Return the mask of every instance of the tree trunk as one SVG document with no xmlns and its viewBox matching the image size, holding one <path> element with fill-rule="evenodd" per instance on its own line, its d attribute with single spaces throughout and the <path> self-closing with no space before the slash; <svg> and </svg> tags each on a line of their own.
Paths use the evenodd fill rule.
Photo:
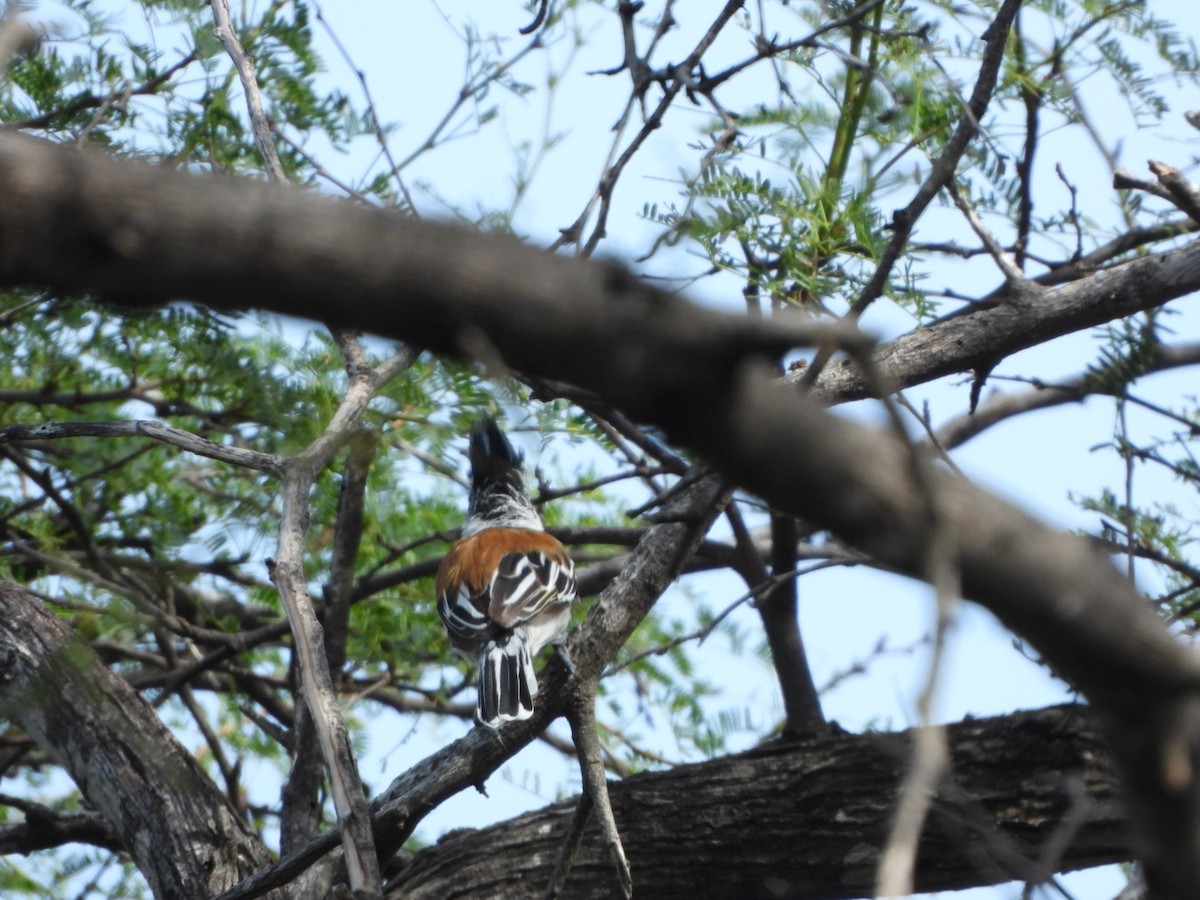
<svg viewBox="0 0 1200 900">
<path fill-rule="evenodd" d="M 613 807 L 633 873 L 635 896 L 659 899 L 850 898 L 871 895 L 879 854 L 887 835 L 898 782 L 908 759 L 911 732 L 817 737 L 767 745 L 742 755 L 632 777 L 610 785 Z M 923 891 L 948 890 L 1012 880 L 1041 881 L 1060 871 L 1130 859 L 1125 820 L 1115 799 L 1116 779 L 1084 706 L 1066 706 L 969 721 L 948 727 L 953 769 L 939 791 L 921 847 L 916 888 Z M 391 898 L 542 898 L 577 801 L 569 800 L 483 830 L 456 832 L 417 855 L 388 886 Z M 589 826 L 563 896 L 575 900 L 614 896 L 613 871 L 594 825 Z"/>
<path fill-rule="evenodd" d="M 99 662 L 92 650 L 81 641 L 32 594 L 11 582 L 0 581 L 0 715 L 15 721 L 68 772 L 88 802 L 106 818 L 158 898 L 186 900 L 212 897 L 268 863 L 266 850 L 239 818 L 225 796 L 163 724 L 152 708 L 131 687 Z M 289 894 L 280 892 L 270 895 L 281 900 Z"/>
</svg>

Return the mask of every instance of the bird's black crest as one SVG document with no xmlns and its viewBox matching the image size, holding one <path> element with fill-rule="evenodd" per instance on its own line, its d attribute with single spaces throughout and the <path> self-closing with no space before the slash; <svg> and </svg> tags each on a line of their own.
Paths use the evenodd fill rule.
<svg viewBox="0 0 1200 900">
<path fill-rule="evenodd" d="M 494 418 L 488 416 L 476 420 L 471 429 L 469 454 L 473 479 L 480 481 L 506 481 L 511 472 L 516 472 L 519 478 L 523 456 L 515 449 L 501 430 Z"/>
<path fill-rule="evenodd" d="M 493 418 L 485 416 L 474 423 L 471 430 L 469 453 L 472 479 L 469 509 L 469 517 L 479 520 L 500 522 L 519 513 L 535 521 L 537 516 L 526 494 L 522 469 L 523 456 L 510 443 Z"/>
</svg>

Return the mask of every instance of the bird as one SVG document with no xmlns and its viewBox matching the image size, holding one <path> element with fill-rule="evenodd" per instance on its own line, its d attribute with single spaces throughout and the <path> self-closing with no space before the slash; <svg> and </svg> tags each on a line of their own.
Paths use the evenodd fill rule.
<svg viewBox="0 0 1200 900">
<path fill-rule="evenodd" d="M 526 490 L 522 470 L 522 459 L 491 416 L 478 419 L 471 427 L 469 445 L 471 482 L 467 516 L 459 539 L 441 561 L 435 580 L 438 612 L 453 648 L 478 666 L 477 721 L 494 729 L 506 721 L 530 718 L 538 686 L 532 660 L 546 644 L 560 645 L 568 625 L 576 588 L 573 562 L 562 544 L 547 531 Z"/>
</svg>

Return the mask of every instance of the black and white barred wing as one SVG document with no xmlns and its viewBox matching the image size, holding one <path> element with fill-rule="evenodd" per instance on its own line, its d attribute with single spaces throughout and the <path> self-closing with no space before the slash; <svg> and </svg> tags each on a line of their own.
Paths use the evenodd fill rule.
<svg viewBox="0 0 1200 900">
<path fill-rule="evenodd" d="M 552 615 L 567 609 L 576 596 L 576 590 L 573 564 L 569 558 L 557 558 L 539 549 L 526 552 L 509 552 L 501 558 L 490 588 L 490 617 L 506 629 L 527 623 L 543 615 Z"/>
<path fill-rule="evenodd" d="M 464 650 L 492 637 L 499 629 L 490 619 L 487 611 L 490 604 L 490 589 L 486 586 L 473 594 L 465 583 L 456 587 L 438 592 L 438 611 L 453 645 L 460 650 Z"/>
</svg>

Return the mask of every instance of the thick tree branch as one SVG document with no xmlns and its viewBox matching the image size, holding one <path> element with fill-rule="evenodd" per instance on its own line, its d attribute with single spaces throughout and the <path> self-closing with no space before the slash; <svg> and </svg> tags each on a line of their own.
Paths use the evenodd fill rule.
<svg viewBox="0 0 1200 900">
<path fill-rule="evenodd" d="M 92 651 L 30 593 L 12 583 L 0 581 L 0 713 L 17 723 L 68 772 L 86 798 L 126 842 L 126 848 L 158 898 L 205 897 L 225 889 L 267 863 L 267 852 L 232 809 L 228 800 L 137 693 L 94 657 Z"/>
<path fill-rule="evenodd" d="M 1200 289 L 1200 243 L 1192 242 L 1171 251 L 1148 255 L 1101 271 L 1045 292 L 1035 304 L 1014 299 L 1001 301 L 911 332 L 879 347 L 871 358 L 883 380 L 900 389 L 929 381 L 945 375 L 990 368 L 1006 356 L 1058 337 L 1159 306 Z M 815 395 L 829 403 L 872 396 L 877 390 L 849 358 L 828 366 L 814 388 Z M 799 381 L 804 371 L 789 376 L 790 381 Z"/>
<path fill-rule="evenodd" d="M 379 334 L 407 333 L 409 343 L 443 353 L 516 363 L 520 348 L 541 344 L 545 369 L 567 372 L 588 367 L 624 402 L 640 375 L 658 382 L 670 371 L 671 393 L 691 394 L 720 384 L 745 353 L 779 354 L 796 345 L 820 341 L 836 346 L 856 339 L 853 329 L 795 319 L 784 324 L 734 318 L 696 309 L 672 293 L 644 285 L 622 268 L 549 255 L 510 239 L 359 208 L 307 193 L 217 177 L 197 178 L 149 166 L 123 163 L 17 135 L 0 134 L 0 268 L 0 283 L 90 291 L 114 302 L 152 304 L 185 298 L 223 307 L 253 296 L 260 308 L 279 309 L 337 326 L 362 327 Z M 717 364 L 698 381 L 693 361 L 699 357 Z M 563 330 L 589 339 L 562 343 Z M 656 335 L 660 346 L 645 345 L 646 335 Z"/>
<path fill-rule="evenodd" d="M 640 283 L 618 268 L 551 256 L 508 239 L 339 204 L 311 195 L 217 178 L 197 178 L 77 152 L 17 135 L 0 134 L 0 188 L 7 200 L 0 209 L 0 282 L 92 291 L 116 301 L 158 303 L 182 297 L 216 305 L 255 306 L 392 335 L 440 352 L 500 358 L 528 372 L 584 383 L 643 419 L 658 419 L 652 406 L 669 404 L 669 399 L 641 397 L 635 385 L 649 378 L 667 391 L 700 397 L 726 380 L 731 366 L 748 353 L 774 354 L 798 345 L 852 340 L 846 330 L 797 321 L 787 325 L 696 310 L 675 295 Z M 1050 291 L 1036 305 L 1003 302 L 926 327 L 878 348 L 872 362 L 882 379 L 901 388 L 993 364 L 1005 356 L 1064 334 L 1163 304 L 1200 288 L 1200 243 L 1111 267 Z M 849 358 L 827 367 L 814 389 L 826 403 L 868 397 L 877 390 Z M 518 364 L 531 346 L 539 348 L 537 366 Z M 342 302 L 346 283 L 357 286 L 353 302 Z M 709 359 L 708 371 L 692 363 Z M 579 293 L 579 304 L 561 302 Z"/>
<path fill-rule="evenodd" d="M 25 816 L 25 823 L 0 826 L 0 854 L 20 853 L 25 854 L 58 847 L 68 843 L 84 843 L 117 852 L 125 851 L 124 844 L 112 824 L 101 814 L 93 811 L 75 812 L 60 812 L 17 797 L 3 796 L 0 800 L 0 805 L 20 810 Z"/>
<path fill-rule="evenodd" d="M 609 786 L 616 819 L 626 845 L 638 895 L 665 900 L 742 900 L 747 897 L 846 898 L 869 896 L 899 782 L 909 757 L 912 732 L 836 736 L 771 743 L 745 754 L 626 778 Z M 1045 852 L 1056 844 L 1063 821 L 1072 820 L 1077 828 L 1054 853 L 1052 872 L 1128 859 L 1131 851 L 1116 795 L 1116 781 L 1099 736 L 1088 726 L 1086 709 L 1068 706 L 959 723 L 948 728 L 953 770 L 934 797 L 915 875 L 919 891 L 951 890 L 988 882 L 1045 879 Z M 479 897 L 540 898 L 576 806 L 569 800 L 486 829 L 449 836 L 421 852 L 389 885 L 389 897 L 422 900 L 451 896 L 462 885 L 477 885 Z M 588 827 L 563 895 L 578 900 L 612 898 L 611 862 L 597 827 Z"/>
</svg>

